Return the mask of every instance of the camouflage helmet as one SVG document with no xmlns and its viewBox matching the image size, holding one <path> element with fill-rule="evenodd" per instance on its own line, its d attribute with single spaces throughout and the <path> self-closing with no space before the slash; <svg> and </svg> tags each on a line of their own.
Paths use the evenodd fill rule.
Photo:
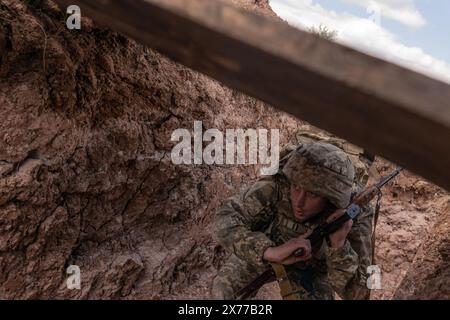
<svg viewBox="0 0 450 320">
<path fill-rule="evenodd" d="M 344 208 L 348 205 L 350 201 L 355 172 L 354 167 L 348 155 L 341 149 L 333 145 L 322 142 L 317 142 L 313 143 L 301 145 L 293 151 L 282 170 L 283 173 L 291 183 L 324 197 L 338 208 Z"/>
<path fill-rule="evenodd" d="M 300 125 L 295 133 L 297 144 L 305 144 L 315 142 L 325 142 L 334 145 L 338 147 L 347 153 L 355 168 L 355 178 L 353 187 L 353 191 L 358 191 L 366 185 L 369 177 L 370 168 L 374 160 L 374 156 L 369 154 L 366 150 L 351 143 L 328 132 L 308 124 Z"/>
</svg>

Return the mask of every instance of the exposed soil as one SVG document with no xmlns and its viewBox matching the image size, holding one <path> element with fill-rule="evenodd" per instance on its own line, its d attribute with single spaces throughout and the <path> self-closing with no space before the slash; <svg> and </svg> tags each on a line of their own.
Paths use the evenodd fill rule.
<svg viewBox="0 0 450 320">
<path fill-rule="evenodd" d="M 0 163 L 0 299 L 61 298 L 85 299 L 92 298 L 151 299 L 208 298 L 211 279 L 225 257 L 225 251 L 211 239 L 210 224 L 216 209 L 224 198 L 239 191 L 257 178 L 259 168 L 255 166 L 174 165 L 169 157 L 172 149 L 171 133 L 178 128 L 193 130 L 193 120 L 202 120 L 204 129 L 215 128 L 223 131 L 227 128 L 280 128 L 281 144 L 288 142 L 301 122 L 257 100 L 225 87 L 212 79 L 188 69 L 117 33 L 99 27 L 83 16 L 82 30 L 66 30 L 64 16 L 52 1 L 0 0 Z M 449 195 L 437 187 L 407 172 L 386 188 L 382 204 L 377 242 L 377 262 L 383 269 L 383 290 L 374 293 L 373 298 L 449 298 L 448 235 Z M 265 0 L 232 0 L 236 4 L 269 16 L 276 17 Z M 81 290 L 68 290 L 66 268 L 70 265 L 79 265 L 82 277 Z M 263 298 L 277 298 L 277 287 L 271 283 L 259 295 Z M 376 167 L 383 173 L 393 165 L 379 159 Z"/>
</svg>

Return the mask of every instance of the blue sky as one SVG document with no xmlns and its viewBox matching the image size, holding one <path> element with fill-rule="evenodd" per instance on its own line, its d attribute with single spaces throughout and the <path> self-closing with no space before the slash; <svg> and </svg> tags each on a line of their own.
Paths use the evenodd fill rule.
<svg viewBox="0 0 450 320">
<path fill-rule="evenodd" d="M 338 31 L 337 41 L 376 56 L 399 64 L 430 76 L 450 83 L 450 1 L 442 0 L 270 0 L 271 7 L 281 18 L 287 21 L 292 25 L 303 29 L 322 24 L 331 29 Z"/>
</svg>

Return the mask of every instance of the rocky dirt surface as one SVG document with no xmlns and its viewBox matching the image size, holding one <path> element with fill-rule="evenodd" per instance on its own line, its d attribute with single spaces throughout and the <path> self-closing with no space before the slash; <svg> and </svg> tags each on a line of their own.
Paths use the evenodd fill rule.
<svg viewBox="0 0 450 320">
<path fill-rule="evenodd" d="M 450 299 L 450 235 L 449 231 L 450 215 L 450 202 L 447 198 L 446 207 L 443 211 L 437 213 L 436 217 L 436 221 L 433 227 L 429 229 L 422 242 L 405 276 L 402 281 L 398 286 L 393 299 L 404 299 L 408 298 L 413 299 Z M 442 199 L 438 201 L 446 201 Z"/>
<path fill-rule="evenodd" d="M 450 214 L 450 197 L 448 193 L 419 177 L 405 171 L 392 183 L 386 189 L 382 200 L 376 242 L 376 264 L 380 266 L 382 274 L 381 290 L 375 290 L 371 297 L 378 299 L 386 299 L 391 298 L 400 299 L 419 298 L 415 294 L 411 295 L 406 291 L 398 287 L 403 287 L 402 281 L 403 277 L 414 278 L 423 271 L 417 269 L 417 256 L 419 248 L 428 247 L 434 241 L 448 236 L 448 225 Z M 450 275 L 448 267 L 448 257 L 439 259 L 439 255 L 426 253 L 426 258 L 423 269 L 433 268 L 442 262 L 442 267 L 447 262 L 447 274 L 442 273 L 441 280 L 447 283 L 447 287 L 442 291 L 441 295 L 431 294 L 434 288 L 429 288 L 430 292 L 425 291 L 421 298 L 448 298 L 448 291 L 450 287 L 448 281 Z M 394 168 L 383 160 L 378 167 L 382 173 Z M 449 249 L 448 242 L 441 244 Z M 428 265 L 427 261 L 434 261 L 433 265 Z M 440 278 L 439 273 L 434 276 Z"/>
<path fill-rule="evenodd" d="M 280 139 L 286 143 L 290 128 L 294 128 L 298 121 L 256 100 L 229 89 L 206 77 L 174 63 L 154 52 L 116 33 L 96 27 L 90 20 L 83 18 L 81 30 L 68 31 L 65 27 L 65 18 L 52 1 L 0 0 L 1 37 L 0 42 L 0 134 L 0 298 L 173 298 L 184 294 L 195 296 L 193 291 L 219 264 L 223 253 L 208 233 L 212 215 L 219 202 L 255 179 L 258 169 L 254 166 L 173 165 L 170 158 L 172 148 L 171 133 L 178 128 L 193 129 L 194 120 L 202 120 L 204 128 L 283 128 Z M 81 290 L 68 291 L 66 287 L 66 268 L 72 264 L 80 266 L 82 275 Z"/>
<path fill-rule="evenodd" d="M 173 165 L 170 158 L 172 146 L 171 133 L 179 127 L 192 131 L 194 120 L 201 120 L 206 128 L 280 128 L 281 143 L 288 142 L 300 122 L 254 99 L 227 88 L 205 76 L 181 66 L 119 34 L 100 28 L 83 16 L 82 30 L 69 31 L 65 27 L 65 17 L 51 0 L 0 0 L 0 163 L 0 299 L 61 298 L 85 299 L 89 298 L 152 299 L 207 298 L 211 280 L 226 254 L 212 239 L 209 231 L 214 212 L 224 198 L 239 191 L 257 178 L 258 166 Z M 383 201 L 378 234 L 378 262 L 383 268 L 386 289 L 376 293 L 374 298 L 391 298 L 428 297 L 427 293 L 415 281 L 425 281 L 411 272 L 415 264 L 426 265 L 426 283 L 448 285 L 443 277 L 448 271 L 448 229 L 438 217 L 448 206 L 448 194 L 412 174 L 407 173 L 390 186 Z M 266 0 L 232 0 L 236 4 L 265 15 L 275 17 Z M 81 290 L 68 290 L 66 268 L 70 265 L 79 265 L 82 277 Z M 270 284 L 260 293 L 263 298 L 276 298 L 276 285 Z M 415 254 L 424 239 L 434 256 Z M 440 290 L 434 286 L 429 297 L 439 297 Z M 381 161 L 379 170 L 386 170 L 389 164 Z"/>
</svg>

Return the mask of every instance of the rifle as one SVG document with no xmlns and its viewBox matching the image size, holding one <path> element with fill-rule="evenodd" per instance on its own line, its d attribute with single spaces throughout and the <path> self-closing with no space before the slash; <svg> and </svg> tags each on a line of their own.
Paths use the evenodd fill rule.
<svg viewBox="0 0 450 320">
<path fill-rule="evenodd" d="M 351 219 L 352 220 L 356 219 L 361 212 L 361 207 L 368 204 L 373 198 L 381 193 L 381 188 L 400 173 L 404 169 L 401 167 L 397 167 L 394 171 L 384 177 L 377 183 L 366 188 L 354 197 L 348 207 L 342 210 L 342 214 L 338 218 L 331 222 L 322 224 L 315 228 L 311 234 L 306 239 L 310 240 L 312 248 L 326 237 L 341 228 L 344 223 Z M 271 269 L 269 269 L 259 276 L 248 285 L 237 292 L 237 299 L 242 300 L 247 298 L 250 296 L 266 283 L 276 280 L 275 272 Z M 304 255 L 304 249 L 299 249 L 293 253 L 296 257 L 300 257 Z"/>
</svg>

